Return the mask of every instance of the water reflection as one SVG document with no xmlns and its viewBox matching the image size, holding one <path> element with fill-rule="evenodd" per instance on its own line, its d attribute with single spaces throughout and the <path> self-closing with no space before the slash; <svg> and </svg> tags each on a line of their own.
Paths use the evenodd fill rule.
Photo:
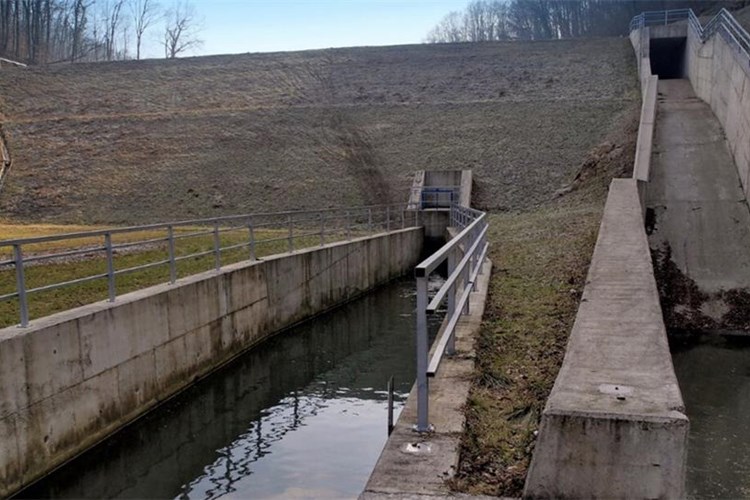
<svg viewBox="0 0 750 500">
<path fill-rule="evenodd" d="M 750 337 L 724 337 L 716 335 L 689 335 L 671 334 L 670 339 L 675 369 L 686 406 L 690 424 L 687 489 L 691 498 L 750 498 Z"/>
<path fill-rule="evenodd" d="M 386 439 L 386 380 L 393 374 L 396 382 L 395 406 L 400 410 L 414 379 L 414 280 L 402 280 L 273 339 L 187 391 L 85 455 L 22 493 L 22 497 L 83 498 L 292 498 L 296 497 L 353 498 L 361 491 Z"/>
</svg>

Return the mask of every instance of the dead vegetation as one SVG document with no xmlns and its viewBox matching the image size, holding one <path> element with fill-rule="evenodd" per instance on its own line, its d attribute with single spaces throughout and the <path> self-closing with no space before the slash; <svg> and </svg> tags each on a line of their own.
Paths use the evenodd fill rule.
<svg viewBox="0 0 750 500">
<path fill-rule="evenodd" d="M 142 61 L 77 65 L 5 71 L 0 84 L 6 132 L 14 155 L 14 169 L 0 198 L 0 210 L 7 219 L 71 223 L 136 223 L 247 212 L 379 202 L 389 192 L 401 200 L 415 169 L 472 168 L 475 174 L 475 203 L 482 208 L 513 211 L 540 205 L 573 176 L 585 153 L 602 140 L 602 131 L 636 94 L 633 79 L 632 51 L 625 38 L 552 42 L 427 45 L 194 58 L 175 61 Z"/>
<path fill-rule="evenodd" d="M 608 186 L 612 178 L 631 175 L 638 120 L 638 103 L 633 101 L 629 109 L 614 119 L 612 133 L 586 157 L 567 193 L 537 208 L 513 214 L 492 214 L 491 219 L 491 257 L 495 265 L 486 312 L 477 347 L 477 369 L 466 411 L 467 429 L 462 443 L 460 465 L 452 484 L 454 489 L 471 493 L 515 497 L 520 497 L 533 450 L 540 417 L 563 360 L 568 337 L 575 317 L 594 245 Z"/>
</svg>

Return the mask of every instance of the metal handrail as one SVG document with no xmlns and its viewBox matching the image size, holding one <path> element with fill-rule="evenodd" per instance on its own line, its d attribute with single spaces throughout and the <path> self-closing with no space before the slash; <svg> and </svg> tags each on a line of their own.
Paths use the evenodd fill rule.
<svg viewBox="0 0 750 500">
<path fill-rule="evenodd" d="M 244 248 L 248 249 L 248 260 L 257 260 L 256 246 L 266 243 L 287 241 L 287 250 L 291 253 L 300 248 L 299 239 L 318 237 L 315 244 L 302 244 L 306 247 L 323 246 L 332 235 L 349 240 L 355 235 L 419 226 L 419 212 L 409 210 L 406 203 L 306 211 L 291 211 L 248 214 L 143 225 L 0 241 L 0 255 L 4 249 L 11 249 L 12 259 L 0 261 L 0 270 L 15 268 L 15 292 L 0 295 L 0 303 L 18 299 L 19 305 L 20 327 L 27 327 L 30 321 L 28 296 L 34 293 L 58 289 L 106 278 L 108 285 L 108 300 L 113 303 L 117 297 L 116 277 L 160 266 L 169 266 L 169 284 L 174 284 L 178 278 L 177 261 L 214 255 L 214 268 L 217 272 L 223 267 L 222 252 Z M 74 279 L 29 288 L 25 274 L 27 267 L 85 254 L 94 254 L 106 260 L 106 273 L 95 273 Z M 139 247 L 163 250 L 165 255 L 157 260 L 126 268 L 116 269 L 115 252 Z M 71 250 L 43 252 L 32 252 L 29 248 L 42 243 L 69 242 L 83 239 L 96 239 L 96 243 Z M 177 254 L 176 243 L 192 237 L 207 237 L 213 241 L 191 253 Z M 146 231 L 165 231 L 166 235 L 157 237 L 150 233 L 144 240 L 115 244 L 113 236 Z M 221 233 L 247 231 L 247 237 L 240 243 L 233 241 L 222 244 Z M 261 227 L 282 233 L 259 239 L 256 231 Z M 189 233 L 181 234 L 174 232 L 180 228 L 188 229 Z"/>
<path fill-rule="evenodd" d="M 416 266 L 415 273 L 417 287 L 416 350 L 417 374 L 417 422 L 413 428 L 419 432 L 430 432 L 433 428 L 429 422 L 429 378 L 434 377 L 445 354 L 451 355 L 455 353 L 455 329 L 462 315 L 469 314 L 469 299 L 472 292 L 476 290 L 477 276 L 481 274 L 488 247 L 487 239 L 488 235 L 487 213 L 455 204 L 451 206 L 450 226 L 459 231 L 454 237 L 429 257 Z M 436 342 L 432 357 L 428 364 L 429 350 L 427 324 L 427 315 L 435 312 L 442 303 L 447 300 L 447 322 L 440 337 Z M 428 279 L 430 274 L 447 261 L 448 277 L 432 299 L 428 304 Z"/>
<path fill-rule="evenodd" d="M 698 36 L 702 43 L 708 41 L 714 34 L 721 33 L 750 61 L 750 35 L 727 9 L 723 8 L 703 26 L 692 9 L 682 9 L 644 12 L 634 17 L 630 23 L 630 31 L 648 26 L 661 25 L 687 20 L 689 26 Z"/>
</svg>

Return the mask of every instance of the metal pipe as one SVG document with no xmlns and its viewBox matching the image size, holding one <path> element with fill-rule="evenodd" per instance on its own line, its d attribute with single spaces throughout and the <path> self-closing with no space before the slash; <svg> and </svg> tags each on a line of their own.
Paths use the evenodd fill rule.
<svg viewBox="0 0 750 500">
<path fill-rule="evenodd" d="M 220 245 L 219 228 L 219 224 L 217 220 L 214 224 L 213 236 L 214 246 L 214 250 L 215 270 L 219 271 L 221 267 Z"/>
<path fill-rule="evenodd" d="M 288 222 L 288 250 L 291 254 L 294 250 L 293 239 L 293 220 L 291 215 L 289 215 L 287 220 Z"/>
<path fill-rule="evenodd" d="M 16 281 L 20 313 L 20 326 L 23 328 L 27 327 L 29 323 L 29 313 L 26 292 L 22 249 L 20 244 L 13 245 L 14 262 L 16 273 Z"/>
<path fill-rule="evenodd" d="M 419 432 L 429 432 L 431 428 L 428 420 L 429 390 L 427 373 L 428 353 L 428 339 L 426 309 L 428 297 L 427 284 L 427 276 L 416 278 L 417 284 L 417 308 L 416 331 L 416 354 L 417 376 L 417 422 L 415 430 Z"/>
<path fill-rule="evenodd" d="M 112 242 L 110 233 L 105 233 L 105 244 L 107 264 L 108 293 L 109 298 L 109 302 L 114 302 L 116 296 L 115 283 L 115 279 L 113 255 Z"/>
<path fill-rule="evenodd" d="M 254 228 L 252 220 L 248 220 L 249 243 L 250 253 L 250 257 L 253 261 L 257 260 L 256 251 L 256 243 L 255 239 Z"/>
<path fill-rule="evenodd" d="M 177 274 L 175 256 L 175 245 L 173 225 L 168 226 L 168 240 L 169 262 L 170 280 L 170 284 L 174 284 L 177 278 Z"/>
<path fill-rule="evenodd" d="M 325 215 L 322 211 L 320 214 L 320 245 L 321 247 L 325 245 Z"/>
</svg>

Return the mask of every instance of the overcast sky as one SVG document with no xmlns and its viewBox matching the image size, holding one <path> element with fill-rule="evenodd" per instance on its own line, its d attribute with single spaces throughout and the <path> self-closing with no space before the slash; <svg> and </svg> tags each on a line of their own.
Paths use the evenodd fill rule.
<svg viewBox="0 0 750 500">
<path fill-rule="evenodd" d="M 450 10 L 462 10 L 469 0 L 192 0 L 198 14 L 204 21 L 200 36 L 205 43 L 194 55 L 279 51 L 351 46 L 421 43 L 428 31 Z M 163 57 L 163 52 L 158 43 L 160 27 L 153 28 L 147 53 L 149 57 Z M 168 7 L 174 0 L 160 0 L 161 6 Z"/>
</svg>

